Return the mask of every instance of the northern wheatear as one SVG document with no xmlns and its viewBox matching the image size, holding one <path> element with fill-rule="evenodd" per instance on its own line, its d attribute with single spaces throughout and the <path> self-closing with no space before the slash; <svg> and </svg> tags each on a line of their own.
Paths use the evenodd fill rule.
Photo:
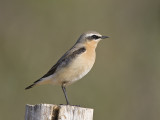
<svg viewBox="0 0 160 120">
<path fill-rule="evenodd" d="M 67 86 L 82 78 L 84 76 L 90 71 L 95 61 L 96 55 L 96 54 L 95 50 L 99 41 L 103 39 L 108 38 L 107 36 L 103 36 L 100 34 L 94 31 L 90 31 L 81 35 L 77 41 L 72 48 L 65 53 L 50 70 L 42 77 L 36 81 L 31 85 L 25 88 L 25 89 L 29 89 L 36 85 L 49 84 L 57 85 L 61 85 L 67 104 L 69 104 L 68 98 L 66 92 L 66 86 Z"/>
</svg>

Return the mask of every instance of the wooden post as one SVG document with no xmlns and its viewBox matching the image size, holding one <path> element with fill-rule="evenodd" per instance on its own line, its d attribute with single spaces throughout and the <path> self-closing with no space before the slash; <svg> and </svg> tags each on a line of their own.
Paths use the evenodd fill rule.
<svg viewBox="0 0 160 120">
<path fill-rule="evenodd" d="M 45 104 L 29 105 L 28 104 L 26 105 L 25 120 L 93 120 L 93 109 L 88 108 L 84 108 L 75 106 L 67 105 L 61 105 Z"/>
</svg>

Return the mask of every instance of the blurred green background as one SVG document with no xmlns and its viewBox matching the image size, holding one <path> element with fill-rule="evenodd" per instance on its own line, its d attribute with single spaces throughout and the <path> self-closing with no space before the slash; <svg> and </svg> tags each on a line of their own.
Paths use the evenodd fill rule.
<svg viewBox="0 0 160 120">
<path fill-rule="evenodd" d="M 90 30 L 94 30 L 104 35 L 110 36 L 110 38 L 100 42 L 97 48 L 97 57 L 95 65 L 89 74 L 79 81 L 67 88 L 68 96 L 72 104 L 79 105 L 85 107 L 94 108 L 94 120 L 160 120 L 160 33 L 160 0 L 154 0 L 83 0 L 61 0 L 29 0 L 25 1 L 17 0 L 1 0 L 0 3 L 0 120 L 24 120 L 25 106 L 27 104 L 36 104 L 40 103 L 59 104 L 66 103 L 60 86 L 53 86 L 49 85 L 39 86 L 27 91 L 23 89 L 45 74 L 56 62 L 76 41 L 81 33 Z"/>
</svg>

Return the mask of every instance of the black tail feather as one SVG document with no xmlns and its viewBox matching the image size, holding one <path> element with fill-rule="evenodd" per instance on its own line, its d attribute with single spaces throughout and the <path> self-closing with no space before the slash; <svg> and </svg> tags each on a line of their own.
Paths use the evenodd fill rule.
<svg viewBox="0 0 160 120">
<path fill-rule="evenodd" d="M 29 89 L 36 85 L 37 83 L 41 81 L 41 79 L 39 79 L 36 81 L 31 85 L 25 88 L 25 90 Z"/>
<path fill-rule="evenodd" d="M 35 87 L 35 83 L 33 83 L 33 84 L 25 88 L 25 90 L 32 88 L 34 85 Z"/>
</svg>

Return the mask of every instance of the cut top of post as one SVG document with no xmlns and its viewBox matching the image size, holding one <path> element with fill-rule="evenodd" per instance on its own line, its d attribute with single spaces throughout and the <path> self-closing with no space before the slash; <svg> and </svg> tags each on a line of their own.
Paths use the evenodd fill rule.
<svg viewBox="0 0 160 120">
<path fill-rule="evenodd" d="M 28 104 L 26 105 L 25 120 L 93 120 L 93 109 L 89 108 L 84 108 L 76 106 L 66 105 L 61 105 L 45 104 L 29 105 Z"/>
</svg>

